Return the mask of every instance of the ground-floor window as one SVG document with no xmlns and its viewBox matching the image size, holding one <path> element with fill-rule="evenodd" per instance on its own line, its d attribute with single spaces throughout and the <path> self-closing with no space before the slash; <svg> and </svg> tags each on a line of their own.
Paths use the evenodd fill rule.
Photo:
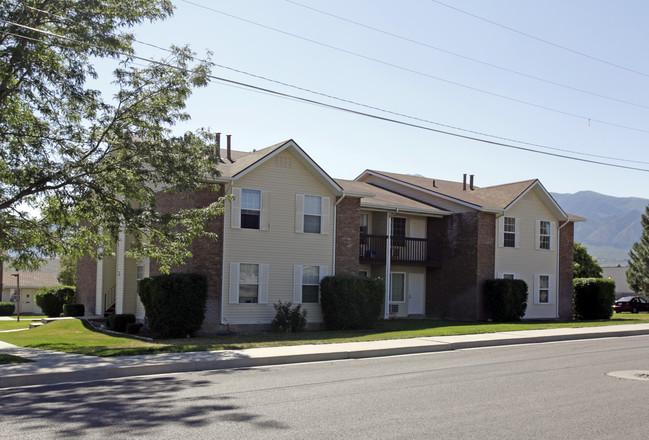
<svg viewBox="0 0 649 440">
<path fill-rule="evenodd" d="M 390 302 L 405 302 L 405 273 L 390 273 Z"/>
</svg>

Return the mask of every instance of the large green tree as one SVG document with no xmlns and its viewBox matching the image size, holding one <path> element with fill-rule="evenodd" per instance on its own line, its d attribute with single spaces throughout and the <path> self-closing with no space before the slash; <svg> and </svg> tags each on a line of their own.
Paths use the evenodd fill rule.
<svg viewBox="0 0 649 440">
<path fill-rule="evenodd" d="M 196 60 L 188 48 L 173 47 L 167 60 L 145 64 L 133 57 L 133 35 L 126 32 L 139 23 L 164 19 L 172 14 L 173 4 L 168 0 L 2 0 L 0 4 L 0 258 L 7 258 L 6 250 L 15 258 L 15 267 L 34 267 L 41 257 L 65 254 L 72 257 L 109 252 L 121 229 L 135 237 L 127 255 L 134 258 L 150 256 L 158 260 L 164 270 L 190 256 L 187 246 L 198 237 L 216 237 L 205 231 L 204 225 L 222 212 L 222 200 L 204 208 L 163 215 L 156 211 L 155 188 L 171 191 L 193 191 L 206 185 L 204 178 L 215 174 L 214 134 L 206 130 L 178 134 L 171 131 L 175 123 L 189 119 L 184 110 L 186 101 L 195 88 L 207 85 L 210 63 Z M 112 76 L 115 92 L 107 96 L 89 86 L 88 79 L 98 77 L 93 62 L 103 58 L 115 59 L 115 69 Z"/>
<path fill-rule="evenodd" d="M 642 232 L 640 240 L 633 245 L 629 255 L 629 267 L 626 272 L 627 281 L 631 289 L 637 293 L 649 294 L 649 204 L 641 218 Z"/>
<path fill-rule="evenodd" d="M 589 254 L 586 247 L 581 245 L 580 243 L 574 242 L 573 245 L 574 249 L 573 260 L 573 278 L 602 278 L 602 269 L 595 259 Z"/>
</svg>

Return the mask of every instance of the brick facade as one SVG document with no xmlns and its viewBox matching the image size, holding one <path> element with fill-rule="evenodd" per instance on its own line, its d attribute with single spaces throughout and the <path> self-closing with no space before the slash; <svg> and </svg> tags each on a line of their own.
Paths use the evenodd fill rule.
<svg viewBox="0 0 649 440">
<path fill-rule="evenodd" d="M 574 223 L 570 222 L 560 229 L 559 258 L 560 263 L 559 272 L 559 319 L 572 319 L 573 309 L 572 310 L 573 294 L 573 267 L 574 247 L 573 243 L 574 239 Z"/>
<path fill-rule="evenodd" d="M 96 311 L 96 293 L 97 271 L 97 262 L 91 256 L 85 256 L 77 262 L 76 281 L 76 289 L 77 297 L 76 302 L 85 305 L 85 315 L 94 315 Z"/>
<path fill-rule="evenodd" d="M 440 319 L 475 320 L 484 318 L 484 309 L 482 297 L 482 286 L 485 280 L 493 277 L 495 262 L 494 258 L 495 246 L 495 215 L 475 212 L 459 213 L 440 219 L 428 218 L 428 237 L 442 238 L 443 246 L 442 267 L 427 268 L 426 277 L 426 314 L 430 317 Z"/>
<path fill-rule="evenodd" d="M 336 254 L 335 262 L 337 274 L 357 275 L 359 268 L 360 217 L 360 198 L 344 198 L 337 207 L 336 216 L 336 246 L 335 250 Z"/>
<path fill-rule="evenodd" d="M 208 289 L 205 318 L 200 332 L 204 334 L 222 331 L 221 320 L 222 280 L 223 272 L 223 247 L 224 221 L 223 216 L 219 216 L 206 227 L 206 231 L 216 233 L 219 238 L 216 242 L 206 239 L 196 240 L 191 246 L 191 251 L 195 258 L 188 259 L 185 265 L 172 267 L 171 272 L 189 273 L 194 272 L 203 274 L 207 277 Z M 185 209 L 203 207 L 216 201 L 225 194 L 223 187 L 211 189 L 204 189 L 193 194 L 176 194 L 161 193 L 157 196 L 159 212 L 176 212 L 181 209 Z M 152 276 L 160 274 L 158 265 L 152 261 L 150 275 Z"/>
</svg>

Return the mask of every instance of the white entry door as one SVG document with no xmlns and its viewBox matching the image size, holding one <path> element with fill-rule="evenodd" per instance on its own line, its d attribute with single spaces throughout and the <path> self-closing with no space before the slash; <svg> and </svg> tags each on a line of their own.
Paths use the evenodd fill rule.
<svg viewBox="0 0 649 440">
<path fill-rule="evenodd" d="M 421 315 L 425 314 L 425 274 L 421 273 L 410 273 L 408 276 L 408 315 Z"/>
</svg>

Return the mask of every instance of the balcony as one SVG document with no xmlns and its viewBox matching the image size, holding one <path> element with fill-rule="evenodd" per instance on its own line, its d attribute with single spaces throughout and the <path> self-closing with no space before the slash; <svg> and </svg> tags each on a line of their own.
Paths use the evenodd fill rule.
<svg viewBox="0 0 649 440">
<path fill-rule="evenodd" d="M 442 248 L 440 240 L 406 237 L 392 237 L 390 249 L 391 265 L 412 265 L 419 266 L 436 267 L 441 265 L 442 255 Z M 387 235 L 372 235 L 368 234 L 360 236 L 359 255 L 359 264 L 386 264 L 386 259 Z"/>
</svg>

